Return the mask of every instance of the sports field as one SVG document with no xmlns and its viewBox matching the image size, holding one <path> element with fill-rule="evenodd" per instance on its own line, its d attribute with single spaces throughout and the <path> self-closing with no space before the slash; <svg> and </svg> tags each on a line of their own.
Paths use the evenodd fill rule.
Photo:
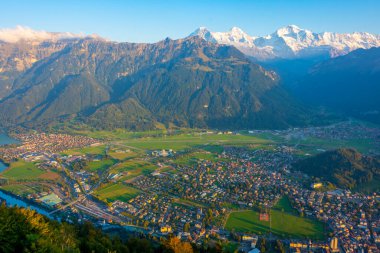
<svg viewBox="0 0 380 253">
<path fill-rule="evenodd" d="M 94 193 L 95 196 L 101 200 L 111 202 L 118 200 L 126 202 L 133 198 L 137 196 L 140 192 L 139 190 L 125 185 L 121 183 L 117 183 L 119 184 L 112 184 L 98 190 Z"/>
<path fill-rule="evenodd" d="M 283 203 L 272 209 L 270 213 L 271 217 L 271 221 L 265 221 L 259 220 L 259 212 L 253 211 L 237 211 L 230 213 L 225 228 L 229 230 L 233 230 L 243 232 L 248 232 L 257 234 L 268 235 L 271 229 L 273 235 L 281 237 L 286 237 L 296 239 L 303 239 L 308 238 L 318 240 L 322 240 L 326 239 L 324 228 L 325 227 L 323 223 L 319 221 L 301 217 L 295 214 L 291 207 L 285 200 L 281 200 Z"/>
</svg>

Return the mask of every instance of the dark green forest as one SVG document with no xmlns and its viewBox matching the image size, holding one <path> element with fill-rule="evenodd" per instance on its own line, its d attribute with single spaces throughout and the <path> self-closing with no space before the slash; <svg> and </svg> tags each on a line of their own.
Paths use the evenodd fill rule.
<svg viewBox="0 0 380 253">
<path fill-rule="evenodd" d="M 324 152 L 315 156 L 298 161 L 293 165 L 294 169 L 305 172 L 307 174 L 330 182 L 341 188 L 348 188 L 352 189 L 375 181 L 379 181 L 380 177 L 380 159 L 375 157 L 365 156 L 353 149 L 338 149 Z"/>
<path fill-rule="evenodd" d="M 143 238 L 129 237 L 123 240 L 118 236 L 106 234 L 92 224 L 88 222 L 81 224 L 72 224 L 51 220 L 33 210 L 16 207 L 9 207 L 3 202 L 0 206 L 0 252 L 4 253 L 17 252 L 44 252 L 48 253 L 55 252 L 84 252 L 109 253 L 113 252 L 128 253 L 170 253 L 185 252 L 189 253 L 194 252 L 193 247 L 190 243 L 181 241 L 175 237 L 154 241 Z"/>
</svg>

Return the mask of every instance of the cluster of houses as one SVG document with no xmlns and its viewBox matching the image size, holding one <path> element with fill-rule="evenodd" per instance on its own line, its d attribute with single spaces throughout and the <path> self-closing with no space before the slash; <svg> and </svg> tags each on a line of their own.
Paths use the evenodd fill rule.
<svg viewBox="0 0 380 253">
<path fill-rule="evenodd" d="M 251 150 L 235 147 L 225 147 L 223 152 L 216 161 L 200 160 L 190 165 L 177 165 L 170 159 L 176 154 L 171 150 L 161 150 L 150 152 L 152 157 L 168 157 L 167 162 L 172 169 L 166 172 L 164 170 L 140 176 L 131 181 L 132 186 L 141 190 L 137 196 L 125 201 L 115 200 L 107 206 L 89 199 L 76 203 L 70 207 L 73 213 L 85 213 L 110 222 L 118 222 L 146 228 L 157 235 L 164 236 L 172 233 L 184 240 L 199 242 L 211 235 L 221 239 L 230 239 L 230 233 L 224 230 L 223 220 L 231 206 L 246 209 L 272 207 L 284 193 L 288 196 L 293 206 L 300 214 L 325 222 L 327 231 L 331 231 L 334 236 L 329 242 L 295 241 L 288 241 L 289 248 L 296 253 L 316 249 L 335 252 L 341 249 L 345 252 L 377 252 L 380 244 L 380 214 L 378 196 L 351 192 L 347 190 L 338 190 L 327 192 L 317 190 L 322 186 L 319 182 L 306 187 L 302 182 L 304 175 L 291 172 L 288 169 L 295 158 L 293 148 L 285 146 L 277 146 L 270 150 Z M 66 173 L 65 182 L 74 193 L 83 196 L 91 190 L 96 173 L 83 169 L 70 170 L 72 164 L 94 158 L 85 156 L 57 156 L 57 152 L 65 149 L 96 144 L 96 140 L 86 137 L 63 135 L 53 135 L 38 134 L 17 136 L 24 142 L 21 146 L 9 149 L 5 154 L 11 158 L 17 156 L 29 161 L 42 160 L 42 165 L 60 168 Z M 303 130 L 290 130 L 289 134 L 301 131 L 303 135 L 314 136 L 334 135 L 336 127 L 352 129 L 345 125 L 328 128 L 314 128 Z M 32 196 L 34 199 L 52 207 L 59 207 L 63 199 L 52 192 Z M 247 252 L 256 251 L 257 235 L 241 234 L 241 249 Z M 109 173 L 106 179 L 113 183 L 121 179 L 128 172 Z M 210 215 L 220 222 L 209 222 Z M 340 133 L 339 138 L 345 138 L 344 134 Z M 51 143 L 58 146 L 51 147 Z"/>
<path fill-rule="evenodd" d="M 376 194 L 372 195 L 367 195 L 359 193 L 352 193 L 348 190 L 338 190 L 327 192 L 318 192 L 295 185 L 289 188 L 287 192 L 293 201 L 293 205 L 299 212 L 309 216 L 314 217 L 325 222 L 329 225 L 329 229 L 332 230 L 339 242 L 340 247 L 347 252 L 357 252 L 362 249 L 368 252 L 376 252 L 379 242 L 378 233 L 380 230 L 379 222 L 380 216 L 380 212 L 378 209 L 378 200 L 376 200 Z"/>
<path fill-rule="evenodd" d="M 205 216 L 201 208 L 197 208 L 187 204 L 182 204 L 179 200 L 169 196 L 163 196 L 159 197 L 153 194 L 142 193 L 126 202 L 117 200 L 112 203 L 111 209 L 114 213 L 128 217 L 134 217 L 129 219 L 129 223 L 140 226 L 149 227 L 156 233 L 164 235 L 174 232 L 181 237 L 191 238 L 193 240 L 205 234 L 205 228 L 203 220 Z"/>
<path fill-rule="evenodd" d="M 99 145 L 98 141 L 92 138 L 78 135 L 58 134 L 33 133 L 31 134 L 19 134 L 12 136 L 22 142 L 14 147 L 10 147 L 1 149 L 2 157 L 7 160 L 11 160 L 22 157 L 26 158 L 31 161 L 42 159 L 47 156 L 48 158 L 52 155 L 63 151 L 68 149 L 77 148 L 83 147 L 91 145 Z"/>
<path fill-rule="evenodd" d="M 75 191 L 79 193 L 82 188 L 84 192 L 88 192 L 90 190 L 92 182 L 92 178 L 95 174 L 95 173 L 85 170 L 82 170 L 78 171 L 69 171 L 71 178 L 75 179 L 78 183 L 74 185 Z"/>
<path fill-rule="evenodd" d="M 220 158 L 227 158 L 212 162 L 203 160 L 192 166 L 177 166 L 178 174 L 162 174 L 158 177 L 154 175 L 148 175 L 141 177 L 133 183 L 135 187 L 149 191 L 154 191 L 160 194 L 168 193 L 179 197 L 206 204 L 211 204 L 216 207 L 216 212 L 220 215 L 225 212 L 223 203 L 234 204 L 243 208 L 249 208 L 253 206 L 272 206 L 284 194 L 288 195 L 293 205 L 300 214 L 323 221 L 326 225 L 325 232 L 331 231 L 335 237 L 334 242 L 347 252 L 357 252 L 361 249 L 371 252 L 376 252 L 379 240 L 379 219 L 380 215 L 375 196 L 367 195 L 338 189 L 330 192 L 316 191 L 322 185 L 316 182 L 311 189 L 305 186 L 296 180 L 291 179 L 294 175 L 285 169 L 292 160 L 292 150 L 285 147 L 280 147 L 273 151 L 243 151 L 238 148 L 227 148 Z M 297 241 L 291 243 L 293 250 L 318 249 L 332 250 L 331 245 L 326 242 Z M 172 225 L 173 231 L 177 231 L 177 227 Z M 278 167 L 279 161 L 285 162 Z M 367 213 L 371 214 L 370 218 Z M 295 175 L 299 177 L 303 175 Z"/>
<path fill-rule="evenodd" d="M 173 165 L 179 173 L 174 174 L 166 173 L 161 173 L 159 176 L 155 174 L 147 175 L 139 178 L 132 183 L 137 188 L 160 193 L 167 193 L 196 202 L 208 204 L 212 204 L 219 207 L 218 212 L 224 212 L 223 206 L 227 203 L 237 205 L 246 208 L 257 206 L 271 206 L 281 195 L 280 187 L 287 182 L 281 176 L 279 172 L 262 169 L 262 164 L 267 164 L 268 160 L 263 159 L 257 163 L 253 163 L 250 158 L 238 159 L 230 156 L 226 162 L 222 159 L 214 162 L 202 160 L 193 166 L 179 166 Z M 238 153 L 243 154 L 237 150 L 230 150 Z M 278 182 L 275 187 L 272 182 Z M 271 156 L 266 159 L 271 159 Z"/>
</svg>

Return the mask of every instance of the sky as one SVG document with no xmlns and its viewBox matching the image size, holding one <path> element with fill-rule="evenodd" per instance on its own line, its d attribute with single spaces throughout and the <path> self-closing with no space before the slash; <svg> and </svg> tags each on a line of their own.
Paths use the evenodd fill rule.
<svg viewBox="0 0 380 253">
<path fill-rule="evenodd" d="M 134 0 L 36 0 L 0 0 L 0 28 L 12 28 L 18 25 L 29 27 L 36 30 L 93 34 L 97 34 L 110 40 L 134 42 L 155 42 L 168 37 L 174 39 L 187 36 L 198 27 L 203 26 L 212 31 L 226 31 L 235 26 L 239 27 L 250 35 L 255 36 L 261 36 L 269 34 L 281 27 L 291 24 L 317 32 L 327 31 L 344 33 L 358 31 L 380 34 L 380 0 L 374 0 L 233 0 L 202 0 Z"/>
</svg>

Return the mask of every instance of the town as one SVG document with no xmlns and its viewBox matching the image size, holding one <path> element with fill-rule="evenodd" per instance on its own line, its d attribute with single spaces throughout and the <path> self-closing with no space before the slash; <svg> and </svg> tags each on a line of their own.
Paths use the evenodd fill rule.
<svg viewBox="0 0 380 253">
<path fill-rule="evenodd" d="M 1 190 L 14 196 L 26 200 L 47 210 L 49 216 L 59 220 L 90 220 L 102 227 L 119 226 L 154 239 L 171 235 L 198 245 L 204 245 L 213 241 L 223 241 L 230 244 L 235 249 L 244 252 L 259 252 L 269 250 L 267 241 L 275 242 L 288 252 L 379 252 L 380 240 L 380 223 L 379 192 L 364 193 L 347 189 L 331 188 L 307 175 L 292 169 L 292 163 L 312 150 L 309 146 L 302 150 L 300 140 L 295 140 L 293 145 L 270 141 L 264 142 L 256 137 L 270 133 L 270 138 L 281 136 L 285 138 L 302 135 L 302 140 L 309 136 L 322 138 L 348 139 L 359 134 L 362 139 L 377 139 L 379 135 L 379 130 L 356 125 L 342 124 L 335 127 L 278 131 L 250 131 L 245 137 L 239 133 L 225 132 L 203 132 L 193 139 L 187 139 L 198 145 L 183 148 L 178 136 L 167 137 L 165 142 L 151 138 L 124 141 L 92 138 L 80 135 L 31 133 L 13 136 L 21 143 L 1 148 L 1 159 L 10 166 L 0 174 Z M 143 148 L 157 146 L 160 141 L 167 146 L 157 148 Z M 375 152 L 376 148 L 371 146 L 367 152 Z M 327 148 L 317 146 L 314 150 Z M 145 140 L 146 146 L 140 143 Z"/>
</svg>

